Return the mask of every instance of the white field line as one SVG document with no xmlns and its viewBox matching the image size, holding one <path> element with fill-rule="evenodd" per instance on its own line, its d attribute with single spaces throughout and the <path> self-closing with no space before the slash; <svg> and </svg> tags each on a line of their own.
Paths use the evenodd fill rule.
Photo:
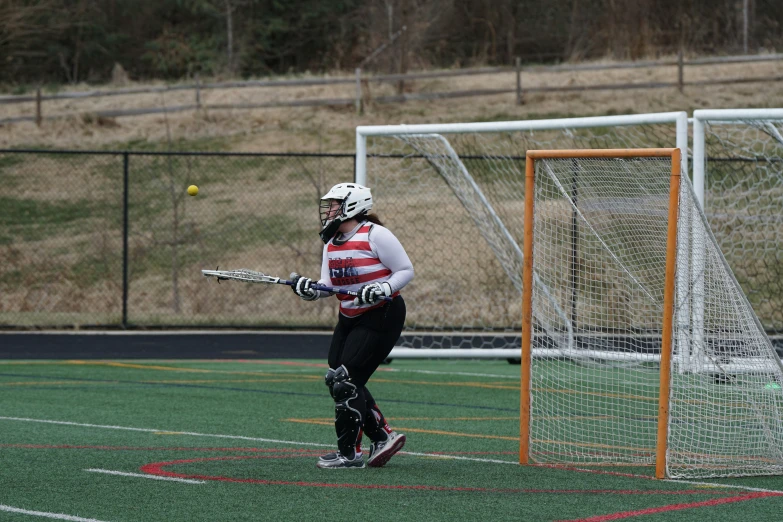
<svg viewBox="0 0 783 522">
<path fill-rule="evenodd" d="M 486 463 L 488 463 L 519 465 L 518 462 L 493 459 L 483 459 L 479 458 L 450 455 L 446 455 L 426 453 L 410 452 L 400 451 L 399 454 L 406 455 L 437 459 L 458 460 L 462 460 Z"/>
<path fill-rule="evenodd" d="M 90 518 L 84 518 L 76 516 L 46 512 L 35 511 L 17 508 L 10 506 L 0 504 L 0 511 L 29 515 L 68 521 L 81 522 L 104 522 L 99 520 Z"/>
<path fill-rule="evenodd" d="M 334 444 L 325 444 L 295 441 L 291 441 L 234 435 L 212 434 L 207 434 L 192 432 L 173 431 L 164 429 L 154 429 L 80 423 L 65 421 L 0 416 L 0 420 L 28 422 L 85 427 L 153 433 L 164 433 L 168 435 L 180 435 L 202 437 L 209 437 L 295 445 L 299 445 L 334 448 Z M 519 465 L 517 462 L 494 459 L 485 459 L 470 457 L 401 451 L 400 454 L 437 459 L 459 460 L 466 461 L 486 463 Z M 783 494 L 782 490 L 768 490 L 739 485 L 681 480 L 669 479 L 662 479 L 666 482 L 701 485 L 719 488 L 726 488 Z M 76 520 L 88 520 L 86 519 L 72 519 Z M 587 469 L 583 471 L 593 471 Z"/>
<path fill-rule="evenodd" d="M 334 444 L 324 444 L 296 441 L 288 441 L 272 439 L 234 435 L 210 434 L 163 429 L 136 428 L 132 427 L 105 425 L 48 420 L 44 419 L 21 418 L 0 416 L 0 420 L 18 421 L 84 427 L 142 432 L 151 433 L 165 433 L 168 435 L 180 435 L 200 437 L 206 437 L 230 439 L 296 445 L 300 445 L 333 448 Z"/>
<path fill-rule="evenodd" d="M 163 477 L 154 475 L 122 472 L 118 471 L 101 469 L 86 469 L 83 471 L 90 472 L 101 473 L 120 476 L 141 478 L 159 480 L 178 482 L 193 484 L 203 484 L 207 481 L 199 480 L 185 479 L 173 477 Z"/>
<path fill-rule="evenodd" d="M 333 448 L 334 444 L 325 444 L 297 441 L 291 441 L 234 435 L 214 434 L 208 434 L 193 432 L 174 431 L 166 429 L 158 429 L 138 428 L 121 426 L 103 425 L 65 421 L 0 416 L 0 420 L 27 422 L 106 429 L 142 432 L 149 433 L 164 433 L 168 435 L 177 435 L 220 438 L 293 445 L 298 446 L 311 446 Z M 399 453 L 415 456 L 442 459 L 457 460 L 518 465 L 518 462 L 490 459 L 423 453 L 401 452 Z"/>
<path fill-rule="evenodd" d="M 483 373 L 461 372 L 438 371 L 432 370 L 422 370 L 398 368 L 379 368 L 376 375 L 383 375 L 389 373 L 414 373 L 435 375 L 458 376 L 481 377 L 498 378 L 515 380 L 520 381 L 520 374 L 514 375 L 491 374 Z M 293 370 L 291 369 L 265 369 L 264 372 L 269 373 L 312 373 L 312 369 Z"/>
<path fill-rule="evenodd" d="M 746 486 L 741 486 L 727 485 L 714 483 L 695 481 L 686 480 L 678 479 L 667 479 L 667 482 L 678 483 L 707 486 L 714 487 L 724 487 L 744 489 L 745 490 L 759 492 L 772 493 L 783 494 L 783 491 L 766 489 L 762 488 L 757 488 Z"/>
<path fill-rule="evenodd" d="M 509 375 L 492 374 L 461 372 L 453 372 L 439 371 L 425 370 L 403 369 L 398 369 L 394 368 L 385 371 L 392 372 L 397 372 L 416 373 L 436 375 L 449 375 L 460 376 L 479 377 L 500 378 L 505 379 L 520 380 L 520 375 L 509 376 Z"/>
</svg>

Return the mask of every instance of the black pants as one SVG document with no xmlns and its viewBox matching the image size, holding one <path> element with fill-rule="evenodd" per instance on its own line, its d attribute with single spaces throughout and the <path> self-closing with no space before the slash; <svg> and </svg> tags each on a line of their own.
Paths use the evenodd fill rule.
<svg viewBox="0 0 783 522">
<path fill-rule="evenodd" d="M 329 367 L 335 369 L 342 365 L 346 367 L 353 383 L 358 386 L 364 386 L 377 368 L 388 356 L 400 336 L 406 316 L 405 302 L 400 295 L 381 307 L 371 310 L 353 318 L 340 314 L 331 342 L 328 358 Z"/>
<path fill-rule="evenodd" d="M 336 369 L 343 365 L 348 372 L 350 383 L 356 387 L 355 394 L 343 405 L 338 404 L 335 411 L 335 428 L 337 433 L 339 450 L 346 456 L 351 456 L 360 442 L 362 431 L 373 441 L 386 440 L 385 420 L 366 386 L 369 379 L 383 361 L 387 358 L 400 336 L 406 316 L 405 302 L 400 295 L 390 302 L 353 318 L 340 315 L 333 335 L 328 357 L 329 368 Z M 354 412 L 359 412 L 361 418 L 356 418 Z"/>
</svg>

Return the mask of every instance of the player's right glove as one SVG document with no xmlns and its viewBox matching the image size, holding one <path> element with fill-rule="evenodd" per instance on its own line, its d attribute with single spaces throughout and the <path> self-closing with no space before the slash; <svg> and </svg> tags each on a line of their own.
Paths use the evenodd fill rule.
<svg viewBox="0 0 783 522">
<path fill-rule="evenodd" d="M 294 293 L 304 300 L 309 301 L 317 300 L 320 296 L 318 291 L 312 288 L 313 283 L 312 279 L 301 276 L 295 273 L 291 273 L 291 279 L 292 283 L 291 287 Z"/>
<path fill-rule="evenodd" d="M 386 282 L 380 283 L 372 283 L 366 284 L 359 289 L 358 296 L 354 298 L 354 304 L 357 305 L 373 304 L 379 301 L 383 297 L 389 297 L 392 293 L 390 284 Z"/>
</svg>

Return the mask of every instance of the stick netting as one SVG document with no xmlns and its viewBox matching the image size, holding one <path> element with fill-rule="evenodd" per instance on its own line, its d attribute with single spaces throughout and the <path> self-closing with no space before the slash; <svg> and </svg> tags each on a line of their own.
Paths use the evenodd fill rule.
<svg viewBox="0 0 783 522">
<path fill-rule="evenodd" d="M 524 201 L 524 160 L 527 149 L 673 147 L 677 141 L 674 123 L 576 129 L 556 128 L 541 131 L 372 136 L 367 138 L 367 185 L 372 187 L 378 213 L 404 245 L 415 265 L 416 277 L 406 289 L 408 316 L 400 346 L 436 348 L 519 348 L 521 283 L 521 254 Z"/>
<path fill-rule="evenodd" d="M 530 459 L 539 463 L 595 465 L 652 465 L 655 461 L 662 331 L 671 158 L 577 158 L 536 160 L 536 180 L 533 266 L 547 295 L 534 286 L 534 339 L 547 337 L 547 330 L 558 327 L 559 314 L 551 314 L 551 295 L 567 313 L 575 342 L 574 348 L 546 347 L 535 341 L 532 367 Z M 669 405 L 667 467 L 668 476 L 685 478 L 783 473 L 782 373 L 779 360 L 727 264 L 696 203 L 688 176 L 681 176 L 676 289 Z M 545 329 L 538 324 L 539 315 L 548 323 Z"/>
</svg>

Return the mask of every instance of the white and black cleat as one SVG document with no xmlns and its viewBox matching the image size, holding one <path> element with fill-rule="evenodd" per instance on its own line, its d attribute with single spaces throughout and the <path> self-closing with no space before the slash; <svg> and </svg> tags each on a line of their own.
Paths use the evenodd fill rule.
<svg viewBox="0 0 783 522">
<path fill-rule="evenodd" d="M 388 436 L 387 441 L 375 442 L 371 443 L 369 458 L 366 464 L 371 467 L 383 467 L 396 453 L 402 449 L 406 441 L 406 436 L 392 431 Z"/>
<path fill-rule="evenodd" d="M 321 456 L 315 465 L 319 468 L 326 469 L 355 468 L 364 468 L 365 466 L 362 453 L 357 451 L 353 459 L 346 457 L 338 451 Z"/>
</svg>

